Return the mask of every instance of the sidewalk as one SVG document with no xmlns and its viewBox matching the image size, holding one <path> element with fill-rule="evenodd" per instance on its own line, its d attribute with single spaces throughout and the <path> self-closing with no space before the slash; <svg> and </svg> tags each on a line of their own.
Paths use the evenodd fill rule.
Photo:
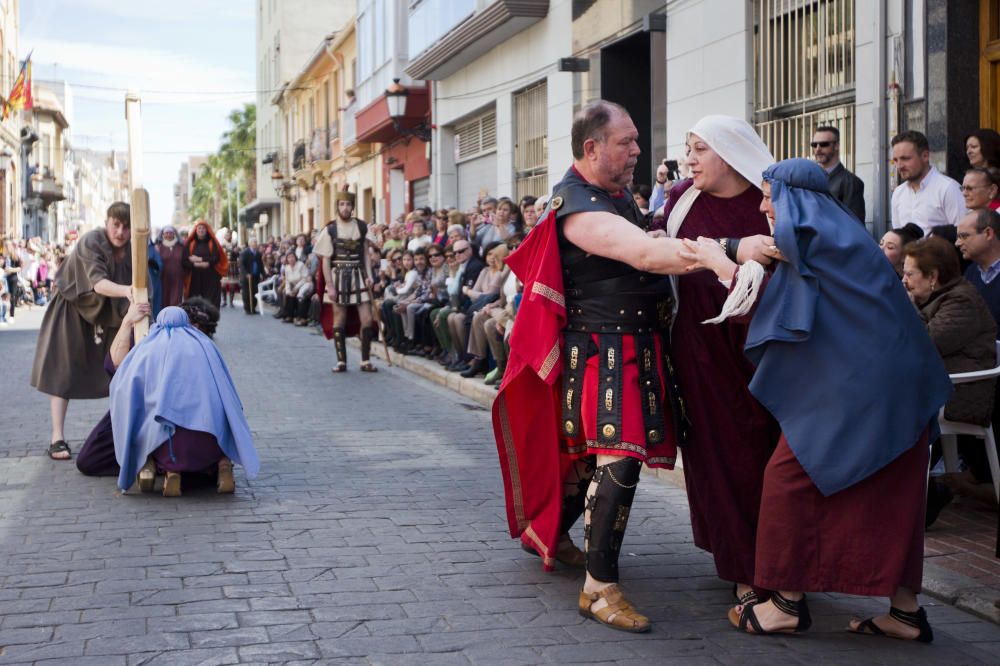
<svg viewBox="0 0 1000 666">
<path fill-rule="evenodd" d="M 1000 625 L 1000 610 L 993 603 L 1000 600 L 1000 560 L 995 557 L 997 530 L 997 506 L 971 498 L 958 498 L 944 509 L 936 522 L 926 533 L 925 544 L 924 593 Z M 496 394 L 495 388 L 483 384 L 482 377 L 466 379 L 456 373 L 448 372 L 437 363 L 417 356 L 405 356 L 391 352 L 392 364 L 448 388 L 489 408 Z M 676 486 L 685 487 L 682 471 L 650 470 L 644 471 Z M 373 345 L 373 354 L 384 361 L 385 355 L 381 344 Z M 683 467 L 680 459 L 677 467 Z"/>
</svg>

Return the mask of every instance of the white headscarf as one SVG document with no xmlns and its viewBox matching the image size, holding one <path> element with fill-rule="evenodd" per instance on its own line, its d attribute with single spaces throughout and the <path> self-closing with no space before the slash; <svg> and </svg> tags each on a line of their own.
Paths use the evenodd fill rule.
<svg viewBox="0 0 1000 666">
<path fill-rule="evenodd" d="M 701 118 L 687 134 L 695 134 L 708 144 L 723 160 L 750 182 L 754 186 L 760 189 L 763 179 L 763 172 L 776 161 L 770 151 L 749 123 L 744 120 L 724 115 L 711 115 Z"/>
</svg>

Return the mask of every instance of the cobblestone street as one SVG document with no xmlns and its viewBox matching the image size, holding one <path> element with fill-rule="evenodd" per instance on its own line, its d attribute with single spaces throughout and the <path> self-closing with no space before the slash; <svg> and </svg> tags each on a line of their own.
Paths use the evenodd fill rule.
<svg viewBox="0 0 1000 666">
<path fill-rule="evenodd" d="M 241 394 L 262 462 L 262 474 L 251 483 L 238 474 L 236 495 L 219 497 L 213 490 L 193 490 L 178 499 L 116 491 L 113 479 L 82 477 L 72 463 L 51 462 L 44 454 L 48 433 L 48 401 L 28 385 L 40 309 L 18 313 L 16 326 L 0 330 L 0 372 L 6 389 L 0 419 L 0 664 L 40 662 L 97 665 L 275 663 L 485 664 L 613 662 L 643 664 L 1000 664 L 1000 627 L 923 597 L 937 640 L 930 646 L 848 635 L 842 630 L 851 614 L 867 616 L 884 609 L 885 600 L 810 594 L 814 625 L 807 635 L 778 638 L 740 636 L 724 618 L 731 601 L 730 586 L 715 577 L 711 559 L 692 545 L 685 492 L 651 476 L 641 483 L 623 553 L 622 577 L 627 593 L 655 623 L 651 634 L 619 634 L 580 617 L 575 607 L 582 576 L 565 568 L 549 574 L 506 533 L 501 483 L 488 412 L 468 399 L 381 363 L 378 375 L 361 375 L 353 348 L 349 374 L 332 376 L 333 349 L 317 334 L 231 309 L 224 310 L 217 341 Z M 107 401 L 71 402 L 66 434 L 74 452 L 106 408 Z"/>
</svg>

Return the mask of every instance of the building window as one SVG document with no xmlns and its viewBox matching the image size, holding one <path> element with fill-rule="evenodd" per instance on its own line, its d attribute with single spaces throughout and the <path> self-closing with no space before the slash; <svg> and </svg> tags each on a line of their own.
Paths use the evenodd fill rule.
<svg viewBox="0 0 1000 666">
<path fill-rule="evenodd" d="M 475 12 L 476 0 L 410 0 L 408 17 L 408 58 L 412 60 Z"/>
<path fill-rule="evenodd" d="M 482 115 L 456 126 L 455 131 L 455 154 L 456 162 L 462 162 L 496 150 L 496 112 L 490 111 L 489 113 Z"/>
<path fill-rule="evenodd" d="M 854 169 L 855 104 L 854 17 L 854 0 L 754 0 L 754 121 L 758 131 L 777 159 L 810 156 L 809 143 L 816 126 L 831 125 L 840 130 L 841 159 L 847 168 Z"/>
<path fill-rule="evenodd" d="M 514 127 L 514 139 L 515 199 L 519 200 L 526 195 L 539 196 L 548 192 L 547 117 L 547 87 L 544 81 L 514 94 L 513 101 Z"/>
</svg>

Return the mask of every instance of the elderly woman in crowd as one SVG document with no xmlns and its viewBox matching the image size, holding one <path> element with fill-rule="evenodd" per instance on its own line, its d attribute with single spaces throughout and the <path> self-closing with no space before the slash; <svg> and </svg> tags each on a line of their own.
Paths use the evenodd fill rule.
<svg viewBox="0 0 1000 666">
<path fill-rule="evenodd" d="M 973 167 L 965 173 L 961 188 L 965 204 L 968 210 L 973 211 L 988 208 L 995 211 L 1000 207 L 998 196 L 1000 189 L 995 179 L 996 170 L 983 167 Z"/>
<path fill-rule="evenodd" d="M 902 277 L 904 256 L 903 250 L 906 245 L 923 238 L 923 230 L 917 225 L 913 223 L 908 223 L 904 226 L 896 229 L 891 229 L 885 233 L 879 243 L 884 255 L 894 269 L 898 276 Z"/>
<path fill-rule="evenodd" d="M 286 254 L 281 281 L 281 289 L 284 296 L 283 307 L 279 314 L 284 323 L 293 323 L 298 326 L 302 326 L 307 323 L 310 298 L 314 290 L 313 281 L 306 263 L 302 260 L 298 259 L 295 251 L 290 251 Z M 304 259 L 309 259 L 307 255 Z"/>
<path fill-rule="evenodd" d="M 486 371 L 485 351 L 482 358 L 473 356 L 469 362 L 465 362 L 467 349 L 468 333 L 467 320 L 488 304 L 497 299 L 502 285 L 509 271 L 505 266 L 504 261 L 509 251 L 505 243 L 497 242 L 483 248 L 487 267 L 480 272 L 473 287 L 463 286 L 462 293 L 467 299 L 465 308 L 460 311 L 454 311 L 448 315 L 447 323 L 453 348 L 460 362 L 448 367 L 450 371 L 463 372 L 463 376 L 470 377 Z"/>
<path fill-rule="evenodd" d="M 927 433 L 951 391 L 951 381 L 902 285 L 864 228 L 828 193 L 826 173 L 813 161 L 793 158 L 765 170 L 761 209 L 775 225 L 774 240 L 785 259 L 770 276 L 754 261 L 738 267 L 729 260 L 718 242 L 704 238 L 687 242 L 698 262 L 714 271 L 731 289 L 720 315 L 705 323 L 752 316 L 745 349 L 756 369 L 749 389 L 782 425 L 782 437 L 765 470 L 756 545 L 755 586 L 774 591 L 769 600 L 740 604 L 729 610 L 729 621 L 742 631 L 755 634 L 804 632 L 812 624 L 804 592 L 817 591 L 891 597 L 888 614 L 848 624 L 850 632 L 930 642 L 934 635 L 916 596 L 923 580 L 923 510 L 928 458 Z"/>
</svg>

